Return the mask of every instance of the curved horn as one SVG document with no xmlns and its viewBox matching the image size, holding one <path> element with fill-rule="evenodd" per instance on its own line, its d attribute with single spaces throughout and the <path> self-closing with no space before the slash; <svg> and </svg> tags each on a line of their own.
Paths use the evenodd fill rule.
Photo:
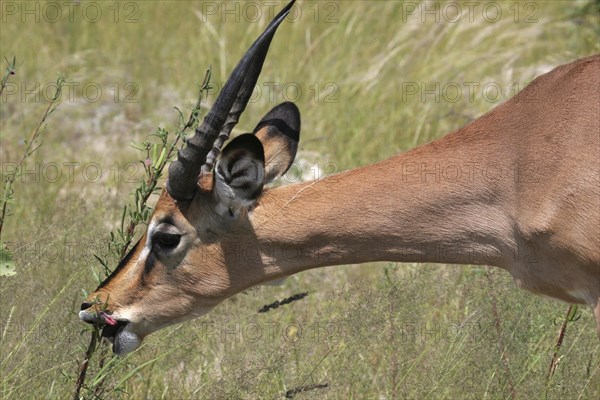
<svg viewBox="0 0 600 400">
<path fill-rule="evenodd" d="M 251 96 L 255 87 L 263 65 L 272 37 L 272 36 L 256 56 L 256 63 L 251 65 L 243 84 L 233 105 L 224 125 L 215 141 L 211 151 L 207 156 L 206 161 L 202 168 L 202 172 L 210 172 L 218 155 L 225 141 L 227 141 L 231 132 L 238 122 L 241 115 L 245 109 L 249 99 Z M 279 24 L 279 19 L 283 14 L 287 15 L 295 1 L 293 0 L 271 21 L 266 30 L 271 29 L 273 25 Z"/>
<path fill-rule="evenodd" d="M 211 109 L 195 132 L 194 136 L 188 139 L 184 148 L 179 150 L 177 159 L 171 163 L 168 173 L 167 191 L 175 200 L 187 200 L 192 199 L 198 189 L 197 180 L 202 167 L 207 160 L 207 156 L 221 131 L 228 137 L 237 122 L 251 95 L 259 75 L 271 41 L 278 27 L 288 14 L 295 1 L 292 0 L 269 24 L 265 30 L 247 51 L 233 71 L 228 79 Z M 226 138 L 218 142 L 223 143 Z"/>
</svg>

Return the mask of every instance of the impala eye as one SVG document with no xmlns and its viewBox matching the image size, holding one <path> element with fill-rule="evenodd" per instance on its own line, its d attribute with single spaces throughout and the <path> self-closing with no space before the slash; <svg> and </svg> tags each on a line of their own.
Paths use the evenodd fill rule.
<svg viewBox="0 0 600 400">
<path fill-rule="evenodd" d="M 181 235 L 177 234 L 170 233 L 164 232 L 159 232 L 154 235 L 154 240 L 157 245 L 164 249 L 173 249 L 178 246 L 181 239 Z"/>
</svg>

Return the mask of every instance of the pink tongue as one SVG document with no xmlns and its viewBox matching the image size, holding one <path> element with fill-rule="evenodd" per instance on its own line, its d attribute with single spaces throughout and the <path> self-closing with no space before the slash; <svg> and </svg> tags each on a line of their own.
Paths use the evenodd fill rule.
<svg viewBox="0 0 600 400">
<path fill-rule="evenodd" d="M 117 321 L 109 315 L 103 314 L 102 317 L 103 317 L 106 324 L 112 326 L 116 325 L 117 323 Z"/>
</svg>

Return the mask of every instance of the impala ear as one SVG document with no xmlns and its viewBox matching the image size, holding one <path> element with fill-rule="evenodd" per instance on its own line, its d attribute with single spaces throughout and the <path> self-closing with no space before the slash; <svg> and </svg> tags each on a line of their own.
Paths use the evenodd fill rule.
<svg viewBox="0 0 600 400">
<path fill-rule="evenodd" d="M 232 214 L 242 208 L 253 205 L 262 192 L 263 186 L 286 172 L 294 160 L 298 145 L 300 129 L 300 114 L 298 109 L 293 103 L 287 102 L 277 106 L 267 113 L 259 123 L 252 134 L 243 134 L 232 140 L 222 151 L 214 171 L 214 192 L 219 202 L 218 212 L 222 214 L 228 211 Z"/>
<path fill-rule="evenodd" d="M 274 108 L 266 114 L 254 129 L 254 133 L 261 143 L 264 149 L 265 163 L 265 178 L 264 183 L 268 183 L 281 176 L 288 170 L 295 158 L 298 146 L 301 124 L 300 113 L 296 105 L 290 102 L 284 102 Z"/>
<path fill-rule="evenodd" d="M 235 138 L 223 149 L 215 169 L 215 181 L 214 192 L 222 208 L 219 213 L 229 210 L 230 213 L 253 204 L 262 191 L 265 174 L 265 161 L 263 147 L 257 137 L 251 134 L 244 134 Z"/>
</svg>

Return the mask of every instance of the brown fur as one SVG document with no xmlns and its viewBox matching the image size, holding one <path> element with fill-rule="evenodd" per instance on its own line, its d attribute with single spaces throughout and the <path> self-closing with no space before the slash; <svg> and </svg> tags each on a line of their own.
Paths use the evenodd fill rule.
<svg viewBox="0 0 600 400">
<path fill-rule="evenodd" d="M 198 194 L 192 202 L 177 203 L 164 191 L 151 219 L 155 225 L 170 217 L 186 242 L 177 255 L 161 258 L 151 254 L 141 259 L 145 236 L 131 261 L 102 288 L 89 297 L 108 301 L 108 311 L 132 321 L 141 336 L 172 323 L 199 315 L 228 297 L 250 287 L 315 267 L 373 261 L 399 261 L 494 265 L 511 272 L 518 285 L 534 292 L 573 303 L 587 303 L 593 308 L 600 334 L 600 77 L 600 56 L 593 56 L 565 65 L 537 78 L 517 96 L 468 125 L 440 139 L 377 164 L 348 171 L 321 180 L 264 191 L 252 211 L 232 218 L 216 214 L 211 177 L 202 177 Z M 266 154 L 277 154 L 276 138 L 264 144 Z"/>
</svg>

